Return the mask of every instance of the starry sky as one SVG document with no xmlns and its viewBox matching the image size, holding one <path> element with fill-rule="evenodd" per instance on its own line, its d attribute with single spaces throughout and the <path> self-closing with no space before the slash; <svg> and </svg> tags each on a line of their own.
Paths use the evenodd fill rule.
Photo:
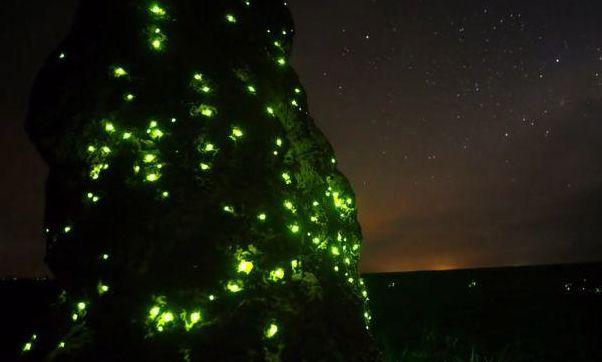
<svg viewBox="0 0 602 362">
<path fill-rule="evenodd" d="M 336 149 L 339 165 L 355 187 L 365 239 L 361 265 L 363 272 L 379 272 L 602 261 L 602 3 L 598 0 L 461 1 L 407 0 L 289 0 L 297 30 L 293 62 L 308 93 L 311 113 Z M 0 98 L 0 163 L 3 167 L 0 184 L 0 275 L 35 275 L 47 273 L 43 265 L 44 245 L 41 233 L 45 166 L 29 143 L 22 127 L 29 90 L 38 68 L 68 30 L 77 0 L 5 0 L 0 18 L 0 40 L 5 45 L 0 70 L 3 85 Z"/>
</svg>

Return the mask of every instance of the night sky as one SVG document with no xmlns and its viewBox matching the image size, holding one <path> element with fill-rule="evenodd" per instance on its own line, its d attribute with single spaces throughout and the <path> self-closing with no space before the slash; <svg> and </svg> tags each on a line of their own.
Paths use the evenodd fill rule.
<svg viewBox="0 0 602 362">
<path fill-rule="evenodd" d="M 309 95 L 311 113 L 334 146 L 341 169 L 349 177 L 357 193 L 365 240 L 361 270 L 368 272 L 602 261 L 602 2 L 598 0 L 461 1 L 373 0 L 290 0 L 297 31 L 293 62 Z M 42 238 L 43 190 L 46 168 L 25 135 L 23 124 L 28 94 L 37 69 L 69 29 L 76 0 L 4 0 L 0 17 L 0 37 L 4 50 L 0 62 L 1 91 L 0 96 L 0 275 L 34 275 L 46 273 L 43 263 L 44 243 Z"/>
</svg>

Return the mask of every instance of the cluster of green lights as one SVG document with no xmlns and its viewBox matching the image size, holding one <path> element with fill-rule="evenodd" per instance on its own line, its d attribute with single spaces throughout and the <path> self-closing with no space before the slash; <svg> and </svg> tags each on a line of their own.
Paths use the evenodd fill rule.
<svg viewBox="0 0 602 362">
<path fill-rule="evenodd" d="M 119 141 L 132 141 L 131 144 L 145 143 L 156 147 L 146 147 L 141 153 L 141 161 L 134 165 L 134 174 L 141 174 L 143 180 L 152 184 L 160 181 L 162 174 L 161 154 L 154 143 L 162 139 L 167 134 L 159 126 L 158 121 L 151 121 L 146 130 L 146 136 L 140 134 L 136 131 L 120 131 L 114 121 L 103 121 L 104 131 L 112 143 L 108 144 L 98 143 L 89 145 L 87 149 L 90 163 L 90 179 L 97 180 L 103 171 L 109 168 L 109 161 L 113 153 L 113 146 L 118 153 Z M 287 229 L 301 239 L 307 236 L 318 250 L 327 250 L 333 259 L 335 271 L 342 274 L 347 283 L 355 286 L 366 302 L 368 294 L 352 263 L 357 261 L 359 243 L 348 244 L 347 238 L 338 233 L 336 242 L 329 237 L 326 230 L 317 232 L 304 222 L 294 203 L 285 199 L 284 208 L 300 219 L 287 222 Z M 235 295 L 253 286 L 245 280 L 252 274 L 263 274 L 263 280 L 284 284 L 288 279 L 293 280 L 301 273 L 301 264 L 298 259 L 293 259 L 290 264 L 293 273 L 287 278 L 285 268 L 272 266 L 262 270 L 250 253 L 237 255 L 234 271 L 237 276 L 222 285 L 227 293 Z M 167 307 L 165 301 L 161 300 L 149 308 L 148 321 L 156 331 L 161 332 L 177 325 L 182 325 L 187 332 L 203 321 L 204 317 L 200 309 L 194 309 L 189 313 L 184 310 L 177 313 Z M 164 51 L 167 38 L 157 21 L 167 19 L 167 10 L 155 2 L 148 8 L 151 18 L 157 22 L 148 28 L 149 44 L 153 51 Z M 353 199 L 329 186 L 325 196 L 332 201 L 332 205 L 343 221 L 354 214 Z M 214 88 L 202 73 L 193 73 L 191 85 L 201 95 L 208 95 L 213 92 Z M 329 219 L 325 215 L 327 202 L 322 203 L 314 200 L 312 205 L 315 209 L 311 215 L 306 215 L 316 228 Z M 217 108 L 208 104 L 202 103 L 192 108 L 191 115 L 212 118 L 217 115 Z M 274 321 L 266 323 L 264 330 L 264 338 L 271 339 L 279 334 L 279 325 Z M 74 322 L 86 316 L 88 308 L 87 302 L 77 302 L 72 318 Z M 280 53 L 274 58 L 277 65 L 282 67 L 287 65 L 287 60 L 283 53 L 284 49 L 280 40 L 274 40 L 273 44 Z M 117 79 L 123 78 L 130 80 L 130 73 L 122 66 L 112 66 L 112 76 Z M 215 144 L 205 140 L 199 146 L 199 151 L 203 154 L 215 154 L 218 150 Z M 228 136 L 232 141 L 237 141 L 246 136 L 242 128 L 233 125 Z M 293 173 L 285 171 L 279 175 L 285 185 L 293 185 Z M 275 103 L 265 106 L 265 110 L 269 116 L 277 118 L 276 109 L 282 109 Z M 109 286 L 101 281 L 97 285 L 97 292 L 100 297 L 109 292 Z M 94 204 L 100 201 L 100 196 L 92 192 L 86 192 L 85 199 Z M 277 156 L 284 145 L 283 138 L 276 138 L 273 154 Z M 209 171 L 212 167 L 210 160 L 204 158 L 198 167 L 203 171 Z M 252 84 L 245 82 L 246 91 L 251 95 L 257 95 L 257 88 Z M 230 24 L 236 24 L 239 20 L 232 14 L 225 14 L 225 21 Z M 268 218 L 266 212 L 259 212 L 256 217 L 258 222 L 265 222 Z M 125 93 L 123 97 L 124 101 L 131 102 L 137 98 L 133 93 Z M 234 205 L 225 205 L 222 210 L 228 214 L 235 214 Z M 290 99 L 290 105 L 301 111 L 298 99 Z M 301 88 L 297 87 L 292 90 L 296 96 L 302 93 Z M 109 254 L 101 254 L 101 261 L 109 261 Z M 160 191 L 161 198 L 169 197 L 169 191 Z M 367 324 L 371 320 L 370 315 L 367 310 L 364 315 Z M 33 340 L 24 346 L 24 351 L 32 348 Z M 71 226 L 65 226 L 63 231 L 67 235 L 71 230 Z M 217 297 L 212 293 L 207 298 L 213 302 Z M 66 342 L 60 341 L 58 348 L 64 348 Z M 285 36 L 289 33 L 282 29 L 281 34 Z M 330 163 L 335 164 L 336 160 L 332 158 Z M 172 118 L 170 123 L 175 123 L 176 119 Z M 250 6 L 250 1 L 245 1 L 246 5 Z M 64 58 L 63 52 L 59 58 Z"/>
</svg>

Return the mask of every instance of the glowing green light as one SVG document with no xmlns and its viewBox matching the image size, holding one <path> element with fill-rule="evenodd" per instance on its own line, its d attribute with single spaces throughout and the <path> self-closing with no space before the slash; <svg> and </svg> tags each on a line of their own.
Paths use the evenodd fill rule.
<svg viewBox="0 0 602 362">
<path fill-rule="evenodd" d="M 227 290 L 233 293 L 237 293 L 243 290 L 242 283 L 241 281 L 229 281 L 226 286 Z"/>
<path fill-rule="evenodd" d="M 165 198 L 164 199 L 169 197 L 169 192 L 165 191 L 163 192 L 162 192 L 161 196 L 163 197 L 161 198 Z"/>
<path fill-rule="evenodd" d="M 214 301 L 215 300 L 215 296 L 213 295 L 209 295 L 209 297 L 208 297 L 210 301 Z"/>
<path fill-rule="evenodd" d="M 368 294 L 366 290 L 364 290 L 362 291 L 362 295 L 365 299 L 368 295 Z"/>
<path fill-rule="evenodd" d="M 63 233 L 68 233 L 72 230 L 71 226 L 65 226 L 63 230 L 65 232 Z"/>
<path fill-rule="evenodd" d="M 105 125 L 105 131 L 109 133 L 113 133 L 115 131 L 115 127 L 112 123 L 108 122 Z"/>
<path fill-rule="evenodd" d="M 285 208 L 289 210 L 293 210 L 295 209 L 294 204 L 290 201 L 286 200 L 284 203 Z"/>
<path fill-rule="evenodd" d="M 126 101 L 130 101 L 130 102 L 134 100 L 135 98 L 135 96 L 133 94 L 129 93 L 125 95 L 124 98 Z"/>
<path fill-rule="evenodd" d="M 284 181 L 286 185 L 290 185 L 292 182 L 292 180 L 290 174 L 286 172 L 283 172 L 281 175 L 281 176 Z"/>
<path fill-rule="evenodd" d="M 297 233 L 301 230 L 300 229 L 299 225 L 295 224 L 291 225 L 290 224 L 289 229 L 290 229 L 292 233 Z"/>
<path fill-rule="evenodd" d="M 206 152 L 212 152 L 216 150 L 214 145 L 211 143 L 207 143 L 206 145 L 205 143 L 204 150 Z"/>
<path fill-rule="evenodd" d="M 205 87 L 204 85 L 201 89 L 204 93 L 208 93 L 212 90 L 211 89 L 210 87 L 205 85 Z"/>
<path fill-rule="evenodd" d="M 97 287 L 97 291 L 99 295 L 102 295 L 108 292 L 109 290 L 109 286 L 104 284 L 100 282 L 99 283 Z"/>
<path fill-rule="evenodd" d="M 157 4 L 153 4 L 149 9 L 150 12 L 155 15 L 159 17 L 162 17 L 166 15 L 166 11 Z"/>
<path fill-rule="evenodd" d="M 237 21 L 235 17 L 231 14 L 227 14 L 226 16 L 226 20 L 230 23 L 236 23 Z"/>
<path fill-rule="evenodd" d="M 31 342 L 27 342 L 27 344 L 26 342 L 22 349 L 23 352 L 27 352 L 31 350 L 32 348 L 32 344 Z"/>
<path fill-rule="evenodd" d="M 299 264 L 298 260 L 294 259 L 296 260 L 292 260 L 291 263 L 291 267 L 294 269 L 298 267 L 299 265 Z"/>
<path fill-rule="evenodd" d="M 233 127 L 231 133 L 230 138 L 235 140 L 244 136 L 244 132 L 239 128 L 235 127 Z"/>
<path fill-rule="evenodd" d="M 292 100 L 291 102 L 291 106 L 292 105 L 296 107 L 298 106 L 298 104 L 296 100 Z"/>
<path fill-rule="evenodd" d="M 237 271 L 240 273 L 250 274 L 254 266 L 253 263 L 254 262 L 243 260 L 239 263 Z"/>
<path fill-rule="evenodd" d="M 280 58 L 277 59 L 277 61 L 278 65 L 283 66 L 287 63 L 286 62 L 285 58 L 280 57 Z"/>
<path fill-rule="evenodd" d="M 159 139 L 164 136 L 164 135 L 163 131 L 157 128 L 155 128 L 153 129 L 147 130 L 148 135 L 149 134 L 151 138 L 155 139 Z"/>
<path fill-rule="evenodd" d="M 157 121 L 150 121 L 149 126 L 149 128 L 152 128 L 157 127 L 158 123 Z"/>
<path fill-rule="evenodd" d="M 60 53 L 59 55 L 59 59 L 64 59 L 66 57 L 65 53 Z"/>
<path fill-rule="evenodd" d="M 318 244 L 320 243 L 320 239 L 318 237 L 314 237 L 312 240 L 313 243 L 317 245 Z"/>
<path fill-rule="evenodd" d="M 96 147 L 95 147 L 91 145 L 89 145 L 87 149 L 88 152 L 91 153 L 92 153 L 96 151 Z"/>
<path fill-rule="evenodd" d="M 294 92 L 298 94 L 301 93 L 301 89 L 297 88 L 296 89 L 295 87 Z"/>
<path fill-rule="evenodd" d="M 156 160 L 156 155 L 152 154 L 146 154 L 143 159 L 143 162 L 147 163 L 151 163 Z"/>
<path fill-rule="evenodd" d="M 159 314 L 161 309 L 159 306 L 154 306 L 150 309 L 149 314 L 149 318 L 154 320 Z"/>
<path fill-rule="evenodd" d="M 260 213 L 257 218 L 261 221 L 265 221 L 267 219 L 267 215 L 264 213 Z"/>
<path fill-rule="evenodd" d="M 79 302 L 77 305 L 77 309 L 80 311 L 82 311 L 86 309 L 86 303 L 84 302 Z"/>
<path fill-rule="evenodd" d="M 337 162 L 335 158 L 331 158 L 331 162 L 332 164 L 336 164 L 336 162 Z"/>
<path fill-rule="evenodd" d="M 340 251 L 338 247 L 336 246 L 332 246 L 331 249 L 331 253 L 336 256 L 340 255 Z"/>
<path fill-rule="evenodd" d="M 64 341 L 61 341 L 60 343 L 59 341 L 58 348 L 61 349 L 65 348 L 66 345 Z"/>
<path fill-rule="evenodd" d="M 276 144 L 279 148 L 280 147 L 283 145 L 283 142 L 281 138 L 277 138 L 276 140 Z"/>
<path fill-rule="evenodd" d="M 151 46 L 156 50 L 160 50 L 163 48 L 163 44 L 161 39 L 157 38 L 153 38 L 151 42 Z"/>
<path fill-rule="evenodd" d="M 266 109 L 267 113 L 271 115 L 274 115 L 274 110 L 273 108 L 268 106 Z"/>
<path fill-rule="evenodd" d="M 228 205 L 223 207 L 223 210 L 228 213 L 234 213 L 234 208 L 231 206 Z"/>
<path fill-rule="evenodd" d="M 192 312 L 190 316 L 190 320 L 192 323 L 196 323 L 200 321 L 201 319 L 201 313 L 199 312 Z"/>
<path fill-rule="evenodd" d="M 276 324 L 272 323 L 265 329 L 265 334 L 266 338 L 272 338 L 276 335 L 278 331 L 278 327 Z"/>
<path fill-rule="evenodd" d="M 103 153 L 107 154 L 111 153 L 111 149 L 107 146 L 103 146 L 101 149 Z"/>
<path fill-rule="evenodd" d="M 73 321 L 78 321 L 76 320 L 80 317 L 75 313 L 73 315 L 72 313 L 72 317 L 71 315 Z"/>
<path fill-rule="evenodd" d="M 209 165 L 205 163 L 201 163 L 200 166 L 201 170 L 206 171 L 210 169 L 210 165 Z"/>
<path fill-rule="evenodd" d="M 102 259 L 105 260 L 105 261 L 109 259 L 109 254 L 106 254 L 106 253 L 102 255 Z"/>
<path fill-rule="evenodd" d="M 120 67 L 115 67 L 113 71 L 113 73 L 114 77 L 118 78 L 127 76 L 128 74 L 126 70 L 124 68 Z"/>
<path fill-rule="evenodd" d="M 194 79 L 198 81 L 202 81 L 203 79 L 203 75 L 199 73 L 195 73 L 193 76 Z"/>
<path fill-rule="evenodd" d="M 215 112 L 215 108 L 207 105 L 203 105 L 203 104 L 198 107 L 198 109 L 199 113 L 203 116 L 209 118 L 214 116 Z"/>
<path fill-rule="evenodd" d="M 146 181 L 152 182 L 156 182 L 160 177 L 157 173 L 150 173 L 146 175 Z"/>
<path fill-rule="evenodd" d="M 250 93 L 255 94 L 256 92 L 256 90 L 254 86 L 250 85 L 247 88 Z"/>
<path fill-rule="evenodd" d="M 283 279 L 285 274 L 285 272 L 283 268 L 278 268 L 276 269 L 271 271 L 269 277 L 269 279 L 275 282 Z"/>
</svg>

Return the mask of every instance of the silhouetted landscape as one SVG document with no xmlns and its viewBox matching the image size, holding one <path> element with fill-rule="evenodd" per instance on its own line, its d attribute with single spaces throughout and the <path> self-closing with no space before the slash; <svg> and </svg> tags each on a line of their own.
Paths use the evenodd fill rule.
<svg viewBox="0 0 602 362">
<path fill-rule="evenodd" d="M 378 274 L 370 274 L 363 276 L 370 292 L 374 322 L 374 333 L 386 361 L 418 362 L 437 361 L 500 362 L 505 361 L 520 362 L 524 361 L 593 362 L 602 360 L 602 347 L 599 342 L 602 336 L 602 263 L 505 268 Z M 19 352 L 22 343 L 35 329 L 36 320 L 42 319 L 47 308 L 58 295 L 58 290 L 52 280 L 44 278 L 32 279 L 20 279 L 4 278 L 0 285 L 2 311 L 8 311 L 8 324 L 4 330 L 15 331 L 7 336 L 12 350 L 5 352 L 13 356 Z M 0 360 L 11 360 L 5 357 Z"/>
</svg>

